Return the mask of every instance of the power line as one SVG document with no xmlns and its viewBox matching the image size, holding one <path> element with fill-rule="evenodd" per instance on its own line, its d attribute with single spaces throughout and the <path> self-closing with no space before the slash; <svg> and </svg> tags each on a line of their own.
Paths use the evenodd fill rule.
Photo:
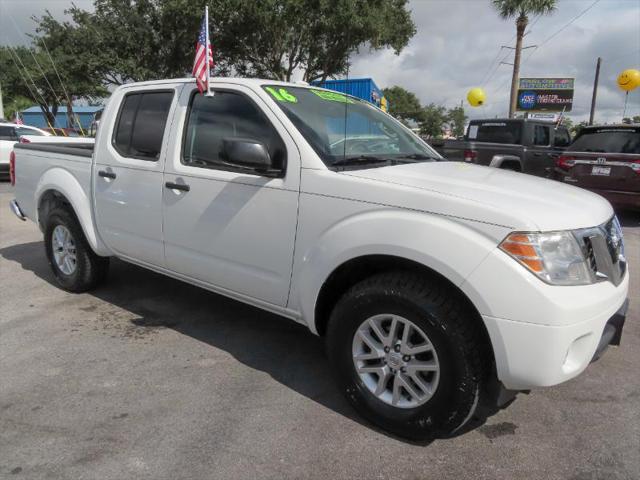
<svg viewBox="0 0 640 480">
<path fill-rule="evenodd" d="M 508 48 L 502 45 L 496 56 L 492 61 L 489 69 L 483 78 L 482 87 L 485 87 L 486 85 L 497 71 L 499 67 L 506 59 L 510 54 L 510 52 L 498 62 L 495 66 L 493 65 L 496 61 L 500 55 L 503 49 Z M 527 26 L 528 31 L 524 34 L 530 33 L 530 29 L 539 21 L 543 14 L 538 14 L 534 19 L 532 23 Z M 517 34 L 514 34 L 508 42 L 509 44 L 516 38 Z"/>
<path fill-rule="evenodd" d="M 34 90 L 40 97 L 43 103 L 43 105 L 48 106 L 48 103 L 38 88 L 35 82 L 21 60 L 17 52 L 14 52 L 11 46 L 7 45 L 7 48 L 20 76 L 24 82 L 31 95 L 36 103 L 38 103 L 38 99 L 34 94 L 30 86 L 18 65 L 18 61 L 22 67 L 24 72 L 29 78 L 33 84 Z M 52 127 L 45 115 L 46 121 L 50 128 Z M 56 119 L 54 115 L 54 126 L 55 128 Z"/>
<path fill-rule="evenodd" d="M 559 29 L 536 46 L 528 56 L 523 60 L 527 61 L 538 49 L 546 44 L 558 35 L 590 10 L 597 4 L 602 0 L 595 0 L 594 2 L 564 25 Z"/>
<path fill-rule="evenodd" d="M 67 109 L 72 109 L 72 102 L 59 73 L 54 61 L 42 36 L 40 39 L 45 49 L 47 55 L 54 69 L 56 75 L 62 88 L 67 100 L 68 105 Z M 84 131 L 80 122 L 76 115 L 72 111 L 72 116 L 74 116 L 77 123 L 83 136 L 84 136 Z"/>
</svg>

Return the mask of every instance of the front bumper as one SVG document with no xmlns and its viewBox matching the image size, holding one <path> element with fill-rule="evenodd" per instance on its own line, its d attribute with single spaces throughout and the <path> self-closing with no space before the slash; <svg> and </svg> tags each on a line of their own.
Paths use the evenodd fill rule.
<svg viewBox="0 0 640 480">
<path fill-rule="evenodd" d="M 493 349 L 498 380 L 509 390 L 525 390 L 559 384 L 580 374 L 603 350 L 609 343 L 618 341 L 624 317 L 624 307 L 628 293 L 630 275 L 627 269 L 617 286 L 609 280 L 582 286 L 556 286 L 547 284 L 536 278 L 502 252 L 495 251 L 460 285 L 480 312 L 488 332 Z"/>
<path fill-rule="evenodd" d="M 483 316 L 493 344 L 499 380 L 510 390 L 522 390 L 555 385 L 576 377 L 593 361 L 597 360 L 610 344 L 619 345 L 629 300 L 625 299 L 622 305 L 616 305 L 614 312 L 604 312 L 588 320 L 576 324 L 560 326 L 539 325 Z"/>
</svg>

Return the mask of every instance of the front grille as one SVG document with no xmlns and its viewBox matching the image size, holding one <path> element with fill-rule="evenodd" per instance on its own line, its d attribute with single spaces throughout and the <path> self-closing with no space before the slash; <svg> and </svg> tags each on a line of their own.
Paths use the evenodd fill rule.
<svg viewBox="0 0 640 480">
<path fill-rule="evenodd" d="M 576 235 L 581 244 L 587 262 L 595 281 L 609 281 L 617 286 L 622 280 L 626 271 L 626 260 L 624 254 L 624 248 L 622 230 L 615 216 L 607 222 L 597 227 L 582 230 Z"/>
<path fill-rule="evenodd" d="M 583 237 L 583 240 L 585 248 L 585 257 L 587 261 L 590 271 L 595 275 L 597 274 L 597 268 L 594 250 L 590 240 L 588 237 Z"/>
</svg>

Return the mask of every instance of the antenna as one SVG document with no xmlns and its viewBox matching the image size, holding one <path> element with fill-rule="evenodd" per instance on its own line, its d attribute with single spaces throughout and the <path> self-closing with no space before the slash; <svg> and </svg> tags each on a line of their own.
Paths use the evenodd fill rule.
<svg viewBox="0 0 640 480">
<path fill-rule="evenodd" d="M 346 79 L 344 97 L 344 131 L 343 154 L 343 159 L 346 158 L 347 134 L 347 120 L 348 116 L 347 112 L 348 106 L 347 87 L 349 79 L 349 66 L 350 68 L 349 57 L 347 53 L 347 60 Z M 348 32 L 347 35 L 348 38 Z M 348 45 L 348 40 L 347 43 Z"/>
</svg>

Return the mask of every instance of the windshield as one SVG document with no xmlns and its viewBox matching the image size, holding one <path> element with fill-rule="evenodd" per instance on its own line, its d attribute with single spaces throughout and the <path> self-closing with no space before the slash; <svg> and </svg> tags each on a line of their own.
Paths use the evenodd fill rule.
<svg viewBox="0 0 640 480">
<path fill-rule="evenodd" d="M 331 167 L 349 163 L 350 158 L 360 164 L 368 163 L 372 164 L 393 161 L 420 161 L 440 159 L 438 154 L 399 123 L 369 103 L 340 93 L 317 89 L 272 85 L 268 85 L 263 87 L 276 101 L 279 106 L 309 143 L 327 166 Z"/>
<path fill-rule="evenodd" d="M 26 135 L 37 136 L 45 136 L 46 134 L 38 130 L 27 128 L 21 127 L 17 127 L 16 129 L 16 133 L 18 137 L 21 137 Z"/>
<path fill-rule="evenodd" d="M 577 138 L 569 149 L 576 151 L 589 152 L 616 153 L 640 154 L 640 129 L 601 129 L 603 130 L 586 131 Z"/>
</svg>

